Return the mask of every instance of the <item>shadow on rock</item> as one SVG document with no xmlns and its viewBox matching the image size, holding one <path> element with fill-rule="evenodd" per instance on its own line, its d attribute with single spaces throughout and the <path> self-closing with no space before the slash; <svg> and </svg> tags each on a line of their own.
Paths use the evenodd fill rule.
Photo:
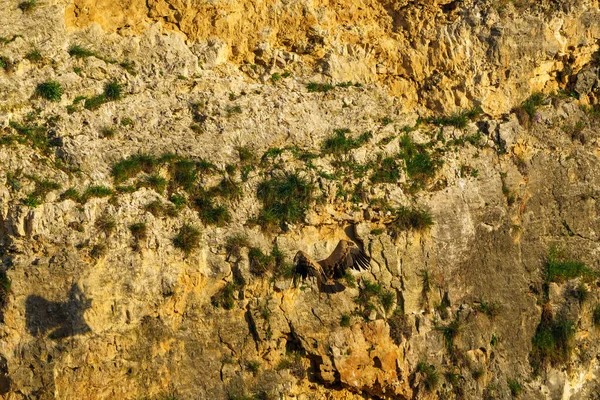
<svg viewBox="0 0 600 400">
<path fill-rule="evenodd" d="M 87 299 L 79 287 L 75 283 L 71 288 L 68 294 L 68 300 L 65 302 L 57 302 L 49 301 L 40 296 L 34 295 L 27 296 L 26 305 L 26 328 L 29 333 L 35 336 L 44 335 L 50 330 L 49 338 L 54 339 L 59 339 L 86 333 L 91 331 L 84 318 L 84 314 L 85 310 L 91 307 L 91 299 Z"/>
</svg>

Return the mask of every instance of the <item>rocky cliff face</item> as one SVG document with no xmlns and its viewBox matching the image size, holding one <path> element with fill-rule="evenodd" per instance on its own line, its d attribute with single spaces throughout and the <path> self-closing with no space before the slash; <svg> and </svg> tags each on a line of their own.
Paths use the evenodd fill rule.
<svg viewBox="0 0 600 400">
<path fill-rule="evenodd" d="M 393 399 L 480 398 L 589 399 L 599 394 L 600 314 L 598 220 L 600 93 L 600 9 L 597 1 L 520 2 L 516 1 L 308 2 L 51 1 L 42 3 L 0 0 L 0 394 L 5 399 L 107 399 L 388 398 Z M 292 258 L 299 249 L 319 260 L 328 256 L 342 238 L 358 242 L 372 259 L 368 271 L 353 271 L 340 280 L 347 288 L 336 294 L 319 293 L 315 279 L 301 280 L 293 272 Z"/>
</svg>

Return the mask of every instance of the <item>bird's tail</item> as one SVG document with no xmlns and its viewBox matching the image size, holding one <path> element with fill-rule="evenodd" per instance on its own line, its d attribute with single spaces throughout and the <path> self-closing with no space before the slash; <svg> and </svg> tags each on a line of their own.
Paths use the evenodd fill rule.
<svg viewBox="0 0 600 400">
<path fill-rule="evenodd" d="M 335 281 L 324 283 L 321 286 L 321 291 L 325 293 L 337 293 L 342 291 L 345 290 L 345 286 L 339 282 Z"/>
</svg>

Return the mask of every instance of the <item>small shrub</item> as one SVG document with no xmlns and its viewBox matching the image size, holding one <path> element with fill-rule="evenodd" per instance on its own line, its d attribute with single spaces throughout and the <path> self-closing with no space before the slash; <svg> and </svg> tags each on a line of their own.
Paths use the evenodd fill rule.
<svg viewBox="0 0 600 400">
<path fill-rule="evenodd" d="M 255 162 L 257 158 L 256 154 L 255 153 L 250 147 L 246 146 L 237 146 L 236 148 L 241 163 L 245 164 L 251 162 Z"/>
<path fill-rule="evenodd" d="M 563 318 L 553 319 L 550 311 L 545 309 L 542 314 L 542 319 L 536 330 L 536 333 L 532 340 L 532 350 L 530 354 L 530 362 L 535 372 L 539 372 L 542 367 L 548 364 L 557 365 L 564 364 L 569 360 L 572 347 L 572 343 L 575 335 L 575 326 L 574 322 Z"/>
<path fill-rule="evenodd" d="M 240 114 L 242 113 L 242 109 L 240 105 L 236 105 L 234 106 L 227 106 L 225 111 L 226 111 L 228 117 L 230 117 L 236 114 Z"/>
<path fill-rule="evenodd" d="M 519 397 L 523 389 L 521 384 L 518 380 L 514 379 L 508 379 L 508 381 L 507 382 L 512 396 L 515 397 Z"/>
<path fill-rule="evenodd" d="M 343 314 L 341 317 L 340 322 L 340 326 L 345 327 L 350 327 L 351 325 L 351 319 L 350 315 L 346 314 Z"/>
<path fill-rule="evenodd" d="M 14 69 L 14 64 L 9 58 L 2 56 L 0 56 L 0 68 L 1 68 L 7 73 L 11 73 Z"/>
<path fill-rule="evenodd" d="M 490 345 L 493 347 L 497 345 L 499 341 L 498 336 L 494 333 L 493 333 L 490 341 Z"/>
<path fill-rule="evenodd" d="M 129 193 L 133 193 L 137 191 L 137 189 L 135 186 L 131 185 L 128 185 L 124 186 L 116 186 L 116 191 L 121 194 Z"/>
<path fill-rule="evenodd" d="M 46 154 L 50 153 L 50 146 L 46 132 L 47 132 L 45 128 L 35 125 L 22 125 L 14 121 L 9 122 L 10 127 L 14 129 L 23 139 L 19 138 L 18 142 L 22 143 L 25 141 L 34 148 L 39 150 Z"/>
<path fill-rule="evenodd" d="M 275 83 L 281 80 L 282 77 L 281 76 L 279 73 L 273 73 L 270 79 L 272 83 Z"/>
<path fill-rule="evenodd" d="M 121 85 L 115 80 L 112 81 L 107 83 L 106 83 L 104 87 L 104 93 L 103 91 L 104 96 L 107 100 L 111 100 L 115 101 L 120 99 L 122 95 L 122 85 Z"/>
<path fill-rule="evenodd" d="M 232 236 L 228 237 L 226 243 L 225 248 L 228 255 L 235 257 L 240 257 L 241 253 L 240 253 L 242 248 L 251 246 L 247 236 L 241 233 L 239 233 Z"/>
<path fill-rule="evenodd" d="M 327 92 L 334 89 L 335 88 L 333 85 L 325 83 L 309 82 L 306 87 L 309 93 L 310 92 Z"/>
<path fill-rule="evenodd" d="M 299 379 L 303 379 L 306 375 L 306 370 L 302 362 L 302 356 L 300 352 L 293 352 L 290 354 L 286 355 L 286 357 L 280 360 L 278 364 L 275 369 L 279 371 L 286 369 L 290 371 L 290 373 Z"/>
<path fill-rule="evenodd" d="M 345 284 L 346 286 L 350 288 L 355 288 L 356 286 L 356 279 L 352 273 L 348 271 L 344 274 L 343 280 L 344 278 Z"/>
<path fill-rule="evenodd" d="M 51 101 L 56 102 L 60 101 L 63 93 L 62 87 L 59 82 L 53 81 L 49 81 L 37 85 L 36 90 L 36 94 L 45 99 Z"/>
<path fill-rule="evenodd" d="M 146 223 L 142 222 L 138 222 L 130 225 L 129 228 L 135 240 L 138 241 L 145 240 L 147 237 L 147 227 Z"/>
<path fill-rule="evenodd" d="M 243 191 L 240 185 L 228 177 L 224 177 L 218 185 L 210 190 L 210 195 L 215 195 L 226 199 L 238 201 L 243 195 Z"/>
<path fill-rule="evenodd" d="M 92 56 L 95 56 L 95 53 L 82 47 L 78 45 L 72 45 L 69 50 L 68 52 L 70 56 L 78 58 L 84 58 Z"/>
<path fill-rule="evenodd" d="M 23 200 L 23 204 L 29 207 L 34 208 L 35 208 L 41 204 L 41 200 L 36 196 L 32 194 L 30 194 Z"/>
<path fill-rule="evenodd" d="M 133 120 L 131 118 L 127 117 L 122 117 L 120 121 L 120 125 L 124 127 L 133 127 L 135 124 Z"/>
<path fill-rule="evenodd" d="M 435 390 L 439 382 L 439 374 L 436 370 L 434 366 L 424 361 L 418 362 L 416 371 L 424 376 L 423 383 L 426 391 L 431 392 Z"/>
<path fill-rule="evenodd" d="M 48 193 L 54 190 L 58 190 L 62 187 L 59 183 L 44 179 L 40 179 L 34 176 L 29 176 L 35 183 L 35 187 L 34 191 L 27 196 L 23 201 L 24 204 L 30 207 L 34 208 L 40 205 L 45 199 Z"/>
<path fill-rule="evenodd" d="M 114 217 L 107 213 L 100 216 L 95 222 L 95 226 L 98 230 L 102 232 L 107 236 L 108 236 L 115 230 L 116 226 L 116 221 Z"/>
<path fill-rule="evenodd" d="M 160 200 L 154 200 L 144 206 L 144 210 L 151 213 L 154 217 L 161 217 L 165 211 L 165 207 Z"/>
<path fill-rule="evenodd" d="M 398 236 L 401 232 L 409 230 L 420 231 L 424 231 L 433 225 L 432 215 L 426 211 L 402 206 L 395 211 L 395 218 L 388 226 L 388 230 L 391 232 L 392 236 Z"/>
<path fill-rule="evenodd" d="M 431 289 L 431 278 L 428 270 L 426 269 L 422 269 L 418 274 L 418 275 L 421 279 L 422 293 L 429 293 Z"/>
<path fill-rule="evenodd" d="M 380 300 L 381 304 L 386 312 L 389 312 L 391 308 L 394 304 L 396 301 L 396 295 L 397 294 L 392 291 L 384 290 L 380 295 Z"/>
<path fill-rule="evenodd" d="M 404 160 L 405 164 L 405 169 L 409 178 L 413 181 L 413 185 L 415 189 L 421 188 L 426 184 L 428 180 L 434 176 L 436 171 L 442 163 L 441 161 L 432 158 L 424 145 L 415 143 L 410 137 L 409 135 L 403 135 L 400 142 L 401 150 L 398 157 Z"/>
<path fill-rule="evenodd" d="M 169 200 L 176 208 L 180 208 L 184 207 L 187 202 L 185 197 L 175 194 L 174 194 L 170 196 Z"/>
<path fill-rule="evenodd" d="M 381 119 L 381 124 L 384 126 L 386 126 L 393 122 L 393 119 L 389 117 L 386 116 Z"/>
<path fill-rule="evenodd" d="M 18 7 L 25 13 L 28 13 L 32 11 L 36 8 L 37 4 L 37 0 L 28 0 L 20 3 Z"/>
<path fill-rule="evenodd" d="M 357 298 L 355 300 L 356 303 L 360 305 L 362 309 L 363 317 L 367 318 L 372 310 L 376 309 L 374 301 L 375 300 L 384 307 L 387 312 L 395 300 L 395 293 L 385 290 L 381 284 L 374 283 L 367 279 L 364 279 Z"/>
<path fill-rule="evenodd" d="M 173 243 L 175 247 L 181 249 L 188 256 L 193 250 L 199 246 L 200 235 L 200 231 L 192 225 L 184 224 L 175 238 L 173 239 Z"/>
<path fill-rule="evenodd" d="M 138 74 L 137 73 L 135 70 L 133 61 L 125 60 L 118 64 L 122 67 L 122 68 L 126 70 L 129 74 L 134 76 Z"/>
</svg>

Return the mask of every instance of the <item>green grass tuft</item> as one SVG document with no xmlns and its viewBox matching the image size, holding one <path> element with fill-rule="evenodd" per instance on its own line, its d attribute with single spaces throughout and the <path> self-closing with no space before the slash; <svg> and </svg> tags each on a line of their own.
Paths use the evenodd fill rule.
<svg viewBox="0 0 600 400">
<path fill-rule="evenodd" d="M 84 108 L 91 111 L 98 109 L 101 105 L 105 104 L 107 101 L 106 97 L 102 94 L 95 96 L 86 99 L 84 103 Z"/>
<path fill-rule="evenodd" d="M 115 192 L 113 190 L 105 186 L 101 185 L 94 185 L 87 188 L 84 192 L 82 196 L 82 201 L 85 202 L 91 198 L 97 198 L 106 197 L 111 195 Z"/>
<path fill-rule="evenodd" d="M 130 224 L 129 228 L 135 240 L 138 241 L 145 240 L 147 236 L 147 227 L 146 223 L 142 222 L 136 222 L 138 223 Z"/>
<path fill-rule="evenodd" d="M 135 177 L 139 172 L 153 173 L 157 163 L 156 157 L 145 154 L 140 154 L 136 155 L 133 155 L 114 164 L 111 170 L 115 183 L 120 183 L 125 181 L 130 178 Z"/>
<path fill-rule="evenodd" d="M 594 309 L 592 313 L 592 321 L 594 326 L 596 327 L 600 327 L 600 304 L 597 304 Z"/>
<path fill-rule="evenodd" d="M 192 225 L 184 224 L 173 241 L 174 247 L 181 249 L 188 256 L 195 248 L 199 247 L 200 231 Z"/>
<path fill-rule="evenodd" d="M 349 314 L 343 314 L 340 319 L 340 326 L 345 327 L 350 327 L 351 325 L 351 318 Z"/>
<path fill-rule="evenodd" d="M 322 146 L 322 154 L 332 154 L 338 156 L 346 153 L 353 149 L 359 148 L 367 142 L 372 136 L 371 132 L 366 132 L 357 138 L 356 139 L 345 136 L 351 131 L 348 129 L 335 129 L 333 136 L 325 140 Z"/>
<path fill-rule="evenodd" d="M 377 163 L 377 166 L 370 178 L 372 183 L 395 183 L 399 181 L 401 174 L 400 167 L 394 157 L 387 157 Z"/>
<path fill-rule="evenodd" d="M 63 90 L 59 82 L 54 81 L 50 81 L 38 84 L 36 88 L 36 94 L 45 99 L 51 101 L 56 102 L 60 101 L 63 93 Z"/>
<path fill-rule="evenodd" d="M 515 397 L 519 397 L 523 389 L 521 384 L 518 380 L 514 379 L 508 379 L 507 382 L 512 396 Z"/>
<path fill-rule="evenodd" d="M 78 58 L 84 58 L 97 55 L 95 53 L 78 45 L 72 45 L 69 50 L 68 52 L 70 56 Z"/>
<path fill-rule="evenodd" d="M 420 231 L 424 231 L 433 225 L 433 220 L 431 214 L 425 210 L 416 209 L 402 206 L 396 210 L 395 215 L 396 218 L 388 225 L 388 229 L 393 236 L 398 236 L 401 232 L 409 230 Z"/>
<path fill-rule="evenodd" d="M 98 230 L 102 232 L 108 237 L 116 228 L 116 221 L 114 217 L 107 213 L 103 213 L 95 222 L 95 226 Z"/>
<path fill-rule="evenodd" d="M 522 102 L 519 107 L 527 113 L 530 119 L 534 118 L 537 112 L 537 108 L 542 105 L 543 105 L 544 101 L 544 94 L 537 92 L 532 94 L 529 98 Z"/>
<path fill-rule="evenodd" d="M 122 85 L 121 85 L 115 80 L 112 81 L 107 83 L 106 83 L 104 87 L 104 93 L 103 91 L 104 96 L 107 100 L 111 100 L 115 101 L 120 99 L 122 95 Z"/>
<path fill-rule="evenodd" d="M 194 200 L 195 207 L 202 222 L 208 225 L 224 226 L 231 221 L 231 216 L 227 208 L 222 205 L 215 205 L 210 193 L 203 190 L 199 190 Z"/>
<path fill-rule="evenodd" d="M 414 188 L 421 188 L 425 186 L 428 180 L 432 178 L 439 167 L 442 163 L 442 161 L 437 159 L 433 159 L 428 152 L 425 146 L 421 144 L 415 143 L 409 135 L 403 135 L 400 141 L 401 150 L 398 156 L 404 160 L 407 174 L 412 181 Z"/>
<path fill-rule="evenodd" d="M 34 10 L 37 6 L 37 0 L 28 0 L 20 3 L 18 7 L 25 13 L 28 13 Z"/>
<path fill-rule="evenodd" d="M 144 178 L 144 180 L 139 183 L 137 187 L 147 187 L 155 190 L 158 194 L 163 194 L 168 184 L 166 179 L 157 174 L 153 174 Z"/>
<path fill-rule="evenodd" d="M 469 110 L 466 110 L 455 113 L 448 116 L 439 117 L 431 118 L 427 120 L 435 125 L 442 126 L 453 126 L 462 129 L 466 127 L 469 121 L 477 118 L 483 111 L 478 106 Z"/>
<path fill-rule="evenodd" d="M 309 93 L 310 92 L 327 92 L 334 89 L 335 88 L 333 85 L 325 83 L 309 82 L 306 87 Z"/>
<path fill-rule="evenodd" d="M 304 218 L 308 209 L 309 205 L 313 200 L 313 185 L 306 179 L 302 177 L 296 172 L 273 177 L 260 183 L 257 189 L 257 197 L 262 202 L 263 207 L 258 218 L 259 225 L 267 227 L 283 223 L 298 223 Z"/>
<path fill-rule="evenodd" d="M 538 326 L 535 335 L 532 340 L 532 350 L 530 354 L 530 362 L 536 373 L 543 367 L 549 364 L 554 365 L 560 365 L 569 361 L 575 334 L 575 323 L 565 318 L 552 319 L 550 312 L 545 309 L 542 314 L 542 320 Z"/>
<path fill-rule="evenodd" d="M 227 238 L 225 248 L 228 255 L 235 257 L 240 257 L 242 248 L 251 246 L 247 236 L 241 233 L 239 233 L 234 235 Z"/>
<path fill-rule="evenodd" d="M 435 366 L 424 361 L 420 361 L 417 365 L 416 371 L 424 376 L 423 383 L 426 391 L 431 392 L 435 390 L 439 382 L 439 373 L 436 371 Z"/>
<path fill-rule="evenodd" d="M 38 62 L 42 60 L 43 58 L 41 54 L 38 49 L 33 49 L 25 55 L 25 58 L 31 62 Z"/>
<path fill-rule="evenodd" d="M 595 275 L 592 270 L 587 267 L 583 262 L 569 259 L 565 253 L 565 252 L 555 247 L 550 248 L 548 257 L 546 263 L 546 282 L 563 282 L 570 279 L 578 277 L 587 278 Z"/>
</svg>

